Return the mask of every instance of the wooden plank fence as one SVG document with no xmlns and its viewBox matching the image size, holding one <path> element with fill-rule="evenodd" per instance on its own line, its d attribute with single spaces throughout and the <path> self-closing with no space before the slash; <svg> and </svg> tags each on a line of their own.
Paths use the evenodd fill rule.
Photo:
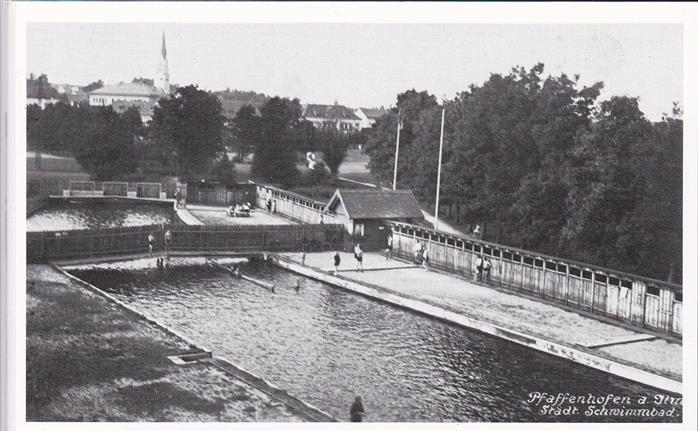
<svg viewBox="0 0 698 431">
<path fill-rule="evenodd" d="M 153 251 L 163 251 L 165 247 L 164 234 L 168 229 L 172 234 L 171 251 L 297 251 L 303 248 L 307 251 L 333 250 L 344 241 L 344 227 L 340 225 L 324 225 L 205 225 L 198 226 L 180 225 L 160 225 L 66 231 L 58 232 L 27 232 L 27 262 L 33 263 L 64 259 L 74 259 L 103 256 L 139 254 L 148 252 L 148 235 L 152 233 L 156 239 Z"/>
<path fill-rule="evenodd" d="M 434 266 L 447 271 L 471 277 L 476 273 L 475 262 L 478 256 L 489 258 L 492 263 L 490 282 L 495 285 L 524 293 L 645 328 L 678 336 L 682 335 L 682 286 L 618 271 L 478 240 L 473 238 L 457 236 L 410 224 L 394 222 L 389 224 L 393 234 L 393 249 L 398 256 L 411 259 L 417 241 L 429 248 L 430 263 Z"/>
<path fill-rule="evenodd" d="M 324 212 L 326 204 L 325 202 L 316 201 L 300 195 L 270 186 L 257 184 L 256 201 L 256 205 L 260 208 L 266 209 L 266 205 L 267 199 L 271 199 L 273 206 L 273 211 L 296 221 L 303 223 L 315 224 L 324 223 L 331 224 L 336 223 L 336 216 Z"/>
</svg>

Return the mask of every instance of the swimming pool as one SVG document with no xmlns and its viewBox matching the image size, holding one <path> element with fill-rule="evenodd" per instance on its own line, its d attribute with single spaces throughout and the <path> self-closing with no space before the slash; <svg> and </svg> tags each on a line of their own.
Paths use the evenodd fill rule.
<svg viewBox="0 0 698 431">
<path fill-rule="evenodd" d="M 534 392 L 603 396 L 612 394 L 631 397 L 633 407 L 639 396 L 653 397 L 663 392 L 549 355 L 376 301 L 260 263 L 242 264 L 242 273 L 276 284 L 276 294 L 247 281 L 234 279 L 224 270 L 185 260 L 175 261 L 176 266 L 163 271 L 155 269 L 151 261 L 142 260 L 70 270 L 73 274 L 110 293 L 241 366 L 343 420 L 348 420 L 348 409 L 355 395 L 362 395 L 369 421 L 626 421 L 680 421 L 681 406 L 675 418 L 585 416 L 586 405 L 575 416 L 550 416 L 540 414 L 540 407 L 527 402 Z M 297 294 L 294 286 L 300 278 L 302 286 Z"/>
</svg>

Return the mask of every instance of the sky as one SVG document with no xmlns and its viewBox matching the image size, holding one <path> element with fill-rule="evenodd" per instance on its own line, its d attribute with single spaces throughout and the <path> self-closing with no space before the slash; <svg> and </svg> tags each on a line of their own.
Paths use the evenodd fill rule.
<svg viewBox="0 0 698 431">
<path fill-rule="evenodd" d="M 579 85 L 590 85 L 601 80 L 605 85 L 601 100 L 616 95 L 639 97 L 641 108 L 649 119 L 658 120 L 671 110 L 673 101 L 682 102 L 682 26 L 660 24 L 574 25 L 374 24 L 178 24 L 168 23 L 134 24 L 30 23 L 27 34 L 27 73 L 47 73 L 50 82 L 83 85 L 101 79 L 107 84 L 129 81 L 134 77 L 154 77 L 159 60 L 162 32 L 166 38 L 171 83 L 183 85 L 193 83 L 207 90 L 239 89 L 301 99 L 303 103 L 338 103 L 353 107 L 394 106 L 397 94 L 408 89 L 426 90 L 440 98 L 451 98 L 473 84 L 482 84 L 493 73 L 507 74 L 516 65 L 529 68 L 539 62 L 545 63 L 545 75 L 580 74 Z"/>
</svg>

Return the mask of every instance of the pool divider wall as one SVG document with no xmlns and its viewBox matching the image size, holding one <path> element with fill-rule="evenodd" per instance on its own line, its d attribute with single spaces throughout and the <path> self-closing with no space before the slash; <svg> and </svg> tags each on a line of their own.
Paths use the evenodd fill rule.
<svg viewBox="0 0 698 431">
<path fill-rule="evenodd" d="M 667 391 L 682 394 L 682 382 L 670 377 L 653 373 L 609 359 L 595 355 L 573 347 L 471 318 L 455 312 L 417 300 L 382 291 L 371 286 L 331 275 L 307 266 L 300 265 L 282 256 L 274 254 L 270 256 L 272 263 L 280 267 L 310 278 L 357 293 L 366 297 L 381 301 L 456 325 L 484 333 L 549 354 L 570 360 L 576 363 L 606 372 L 627 379 Z"/>
<path fill-rule="evenodd" d="M 336 418 L 309 403 L 270 383 L 264 379 L 250 372 L 221 356 L 213 355 L 211 349 L 195 342 L 182 334 L 143 312 L 139 311 L 108 293 L 85 281 L 71 274 L 56 264 L 50 264 L 55 270 L 69 278 L 72 282 L 116 304 L 127 312 L 169 334 L 184 341 L 192 348 L 211 355 L 211 359 L 202 359 L 198 361 L 208 363 L 241 380 L 271 397 L 281 402 L 288 407 L 316 422 L 337 422 Z"/>
</svg>

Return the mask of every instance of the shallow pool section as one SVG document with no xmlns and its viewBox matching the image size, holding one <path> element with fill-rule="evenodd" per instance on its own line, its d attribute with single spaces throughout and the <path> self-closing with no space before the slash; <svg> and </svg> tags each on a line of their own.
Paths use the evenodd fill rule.
<svg viewBox="0 0 698 431">
<path fill-rule="evenodd" d="M 651 408 L 654 395 L 664 395 L 656 390 L 549 355 L 376 301 L 260 263 L 242 265 L 242 273 L 276 284 L 276 293 L 249 282 L 232 278 L 224 269 L 174 260 L 177 266 L 163 270 L 153 269 L 155 262 L 136 262 L 70 270 L 73 274 L 110 293 L 241 366 L 343 420 L 348 420 L 349 407 L 355 395 L 362 395 L 368 421 L 550 421 L 651 422 L 680 421 L 681 406 L 676 406 L 676 417 L 610 416 L 586 416 L 587 404 L 577 404 L 580 413 L 558 416 L 541 414 L 541 406 L 527 402 L 533 393 L 605 396 L 609 394 L 629 397 L 631 404 L 616 406 L 622 409 L 636 408 L 639 397 L 648 396 Z M 302 285 L 298 293 L 294 288 L 298 280 Z"/>
<path fill-rule="evenodd" d="M 166 205 L 162 204 L 108 200 L 96 200 L 84 201 L 67 201 L 51 202 L 48 206 L 41 209 L 26 220 L 26 228 L 27 232 L 40 231 L 55 231 L 81 229 L 137 226 L 159 224 L 176 224 L 181 222 L 170 204 Z"/>
</svg>

